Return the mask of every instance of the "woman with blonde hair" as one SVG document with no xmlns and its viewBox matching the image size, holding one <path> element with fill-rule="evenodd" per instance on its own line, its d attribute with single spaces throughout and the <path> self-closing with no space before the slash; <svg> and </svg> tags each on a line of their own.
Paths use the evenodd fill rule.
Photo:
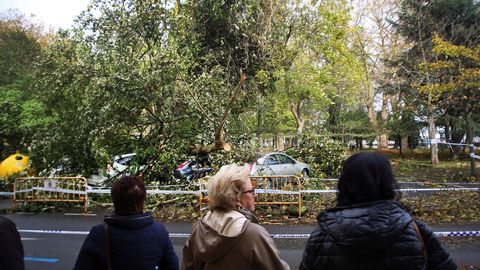
<svg viewBox="0 0 480 270">
<path fill-rule="evenodd" d="M 182 269 L 206 269 L 227 269 L 231 270 L 240 269 L 244 270 L 253 269 L 289 269 L 288 264 L 281 259 L 277 248 L 271 236 L 262 226 L 258 225 L 258 221 L 254 214 L 255 208 L 255 191 L 249 178 L 250 166 L 246 165 L 240 166 L 234 164 L 221 167 L 218 173 L 209 180 L 208 185 L 209 211 L 193 226 L 193 230 L 183 249 L 183 256 Z"/>
</svg>

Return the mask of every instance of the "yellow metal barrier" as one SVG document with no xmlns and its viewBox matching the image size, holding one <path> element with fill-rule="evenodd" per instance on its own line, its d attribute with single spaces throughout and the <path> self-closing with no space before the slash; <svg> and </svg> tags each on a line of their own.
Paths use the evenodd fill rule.
<svg viewBox="0 0 480 270">
<path fill-rule="evenodd" d="M 290 175 L 288 176 L 274 176 L 250 177 L 253 186 L 256 190 L 256 194 L 255 205 L 296 205 L 298 208 L 298 215 L 301 217 L 302 200 L 300 190 L 301 192 L 301 182 L 299 177 Z M 208 195 L 201 191 L 199 196 L 200 206 L 200 214 L 202 211 L 203 205 L 208 204 Z"/>
<path fill-rule="evenodd" d="M 302 199 L 300 191 L 301 191 L 301 182 L 299 177 L 291 175 L 287 175 L 283 176 L 273 176 L 251 177 L 252 184 L 256 191 L 256 205 L 296 205 L 298 208 L 298 214 L 301 218 Z"/>
<path fill-rule="evenodd" d="M 67 202 L 84 203 L 84 212 L 87 212 L 88 197 L 87 194 L 87 180 L 83 177 L 55 177 L 51 178 L 47 177 L 29 177 L 27 178 L 17 178 L 14 183 L 13 192 L 13 209 L 15 210 L 17 202 Z"/>
</svg>

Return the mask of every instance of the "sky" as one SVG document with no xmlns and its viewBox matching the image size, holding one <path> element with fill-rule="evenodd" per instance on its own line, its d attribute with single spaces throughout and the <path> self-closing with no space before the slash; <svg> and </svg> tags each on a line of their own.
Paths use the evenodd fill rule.
<svg viewBox="0 0 480 270">
<path fill-rule="evenodd" d="M 35 20 L 43 23 L 46 28 L 53 27 L 56 31 L 60 28 L 66 29 L 71 27 L 74 19 L 81 11 L 85 10 L 90 1 L 91 0 L 0 0 L 0 13 L 4 13 L 7 9 L 17 9 L 28 17 L 33 13 L 35 16 Z"/>
</svg>

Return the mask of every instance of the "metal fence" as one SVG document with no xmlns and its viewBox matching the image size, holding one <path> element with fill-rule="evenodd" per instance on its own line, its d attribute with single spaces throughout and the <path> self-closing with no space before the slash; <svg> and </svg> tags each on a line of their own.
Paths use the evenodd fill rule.
<svg viewBox="0 0 480 270">
<path fill-rule="evenodd" d="M 13 209 L 15 210 L 17 203 L 21 202 L 25 203 L 32 202 L 54 202 L 77 203 L 84 203 L 84 212 L 87 212 L 88 201 L 87 190 L 87 180 L 83 177 L 29 177 L 27 178 L 19 178 L 15 179 L 13 189 Z"/>
<path fill-rule="evenodd" d="M 255 203 L 258 205 L 285 205 L 298 207 L 298 214 L 300 218 L 301 216 L 302 201 L 301 192 L 302 188 L 300 178 L 296 176 L 288 175 L 290 176 L 272 176 L 254 177 L 250 177 L 253 185 L 257 194 Z"/>
<path fill-rule="evenodd" d="M 301 182 L 299 177 L 290 175 L 288 176 L 272 176 L 250 177 L 251 181 L 256 193 L 255 202 L 256 205 L 262 205 L 266 206 L 271 205 L 275 205 L 280 206 L 285 205 L 298 207 L 298 214 L 300 218 L 302 210 L 301 186 Z M 200 199 L 200 212 L 204 207 L 204 205 L 208 204 L 208 195 L 205 189 L 201 189 L 199 193 Z"/>
</svg>

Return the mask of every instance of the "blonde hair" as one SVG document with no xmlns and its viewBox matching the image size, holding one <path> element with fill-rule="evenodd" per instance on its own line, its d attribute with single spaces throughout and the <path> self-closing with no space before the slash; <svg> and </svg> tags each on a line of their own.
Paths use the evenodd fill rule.
<svg viewBox="0 0 480 270">
<path fill-rule="evenodd" d="M 249 174 L 251 169 L 249 164 L 245 164 L 241 166 L 234 164 L 229 164 L 221 167 L 217 173 L 208 180 L 208 187 L 209 209 L 213 211 L 214 209 L 227 210 L 236 209 L 236 204 L 243 192 L 242 188 L 246 181 L 250 181 Z"/>
</svg>

